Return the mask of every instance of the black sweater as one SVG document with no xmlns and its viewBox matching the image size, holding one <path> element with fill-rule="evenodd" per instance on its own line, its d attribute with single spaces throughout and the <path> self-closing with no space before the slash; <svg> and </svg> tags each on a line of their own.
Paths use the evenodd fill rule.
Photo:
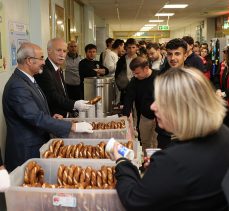
<svg viewBox="0 0 229 211">
<path fill-rule="evenodd" d="M 79 63 L 79 71 L 80 77 L 82 80 L 80 81 L 83 81 L 85 77 L 92 77 L 97 76 L 96 70 L 95 72 L 94 69 L 100 68 L 104 68 L 105 70 L 105 74 L 106 76 L 109 72 L 109 70 L 107 68 L 100 64 L 100 62 L 95 60 L 89 60 L 86 58 L 82 60 Z"/>
<path fill-rule="evenodd" d="M 130 115 L 133 106 L 133 102 L 135 102 L 136 109 L 139 117 L 140 114 L 149 119 L 154 119 L 154 112 L 150 109 L 150 105 L 153 103 L 154 99 L 154 81 L 157 74 L 156 71 L 152 71 L 152 73 L 149 77 L 142 80 L 140 80 L 134 77 L 131 80 L 127 88 L 127 93 L 124 100 L 123 115 L 128 116 Z"/>
<path fill-rule="evenodd" d="M 101 68 L 105 69 L 105 74 L 106 76 L 109 72 L 109 70 L 107 68 L 100 64 L 100 62 L 95 60 L 90 60 L 86 58 L 79 62 L 79 70 L 80 80 L 80 84 L 82 95 L 83 97 L 84 95 L 84 78 L 89 77 L 95 77 L 97 76 L 97 72 L 93 69 Z"/>
</svg>

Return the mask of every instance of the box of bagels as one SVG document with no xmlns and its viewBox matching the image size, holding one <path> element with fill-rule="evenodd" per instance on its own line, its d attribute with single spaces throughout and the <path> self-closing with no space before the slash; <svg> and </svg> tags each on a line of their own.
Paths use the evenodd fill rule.
<svg viewBox="0 0 229 211">
<path fill-rule="evenodd" d="M 67 139 L 55 138 L 50 140 L 40 148 L 40 157 L 43 158 L 74 158 L 95 159 L 110 159 L 109 155 L 105 152 L 105 148 L 107 143 L 110 139 Z M 126 147 L 133 150 L 135 153 L 135 158 L 137 158 L 137 153 L 139 149 L 139 143 L 137 140 L 117 139 L 115 140 L 117 141 Z"/>
<path fill-rule="evenodd" d="M 115 162 L 108 160 L 97 160 L 96 162 L 92 159 L 34 159 L 29 160 L 10 173 L 11 187 L 5 192 L 8 211 L 22 211 L 27 210 L 31 211 L 44 210 L 120 210 L 125 210 L 124 209 L 120 201 L 115 188 L 116 181 L 114 176 L 115 170 Z"/>
<path fill-rule="evenodd" d="M 128 121 L 126 117 L 118 117 L 120 118 L 114 117 L 116 118 L 110 117 L 106 117 L 108 118 L 64 118 L 65 121 L 77 122 L 81 122 L 84 121 L 92 124 L 93 129 L 93 133 L 76 133 L 70 132 L 69 137 L 70 138 L 89 138 L 104 139 L 108 139 L 112 137 L 115 138 L 120 139 L 124 139 L 129 138 L 130 134 L 130 126 Z"/>
</svg>

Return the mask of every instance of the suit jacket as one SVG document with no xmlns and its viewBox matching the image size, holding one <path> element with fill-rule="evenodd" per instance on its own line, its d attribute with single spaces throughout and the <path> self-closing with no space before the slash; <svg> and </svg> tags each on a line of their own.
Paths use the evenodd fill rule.
<svg viewBox="0 0 229 211">
<path fill-rule="evenodd" d="M 16 69 L 5 86 L 3 94 L 3 110 L 7 127 L 6 143 L 5 160 L 5 164 L 8 171 L 12 171 L 16 167 L 22 164 L 30 158 L 39 157 L 39 149 L 43 144 L 49 140 L 49 132 L 59 137 L 68 137 L 71 127 L 71 123 L 64 121 L 55 119 L 50 116 L 49 111 L 45 97 L 43 97 L 37 88 L 27 76 L 19 70 Z"/>
<path fill-rule="evenodd" d="M 43 72 L 42 74 L 38 74 L 34 77 L 44 93 L 47 99 L 51 115 L 56 114 L 54 113 L 60 114 L 66 117 L 67 113 L 68 112 L 72 112 L 73 110 L 74 105 L 75 101 L 69 99 L 67 95 L 67 90 L 63 78 L 62 80 L 65 90 L 64 90 L 62 85 L 60 81 L 58 80 L 56 76 L 56 72 L 52 64 L 49 60 L 50 59 L 46 59 L 45 64 L 43 68 Z"/>
</svg>

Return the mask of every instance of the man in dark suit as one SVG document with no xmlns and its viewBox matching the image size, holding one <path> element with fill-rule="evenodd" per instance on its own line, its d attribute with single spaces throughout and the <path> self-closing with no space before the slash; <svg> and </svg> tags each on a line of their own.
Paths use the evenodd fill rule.
<svg viewBox="0 0 229 211">
<path fill-rule="evenodd" d="M 42 145 L 50 139 L 49 132 L 58 137 L 68 137 L 70 131 L 77 132 L 92 132 L 92 128 L 90 124 L 85 122 L 79 123 L 73 123 L 61 120 L 62 116 L 58 114 L 56 114 L 51 118 L 46 99 L 43 93 L 35 81 L 34 76 L 36 74 L 41 70 L 44 64 L 44 59 L 42 49 L 37 45 L 30 43 L 25 43 L 18 49 L 17 58 L 18 65 L 14 72 L 5 86 L 3 94 L 3 110 L 7 127 L 5 161 L 5 165 L 8 171 L 11 171 L 15 168 L 23 163 L 30 158 L 39 157 L 39 150 Z"/>
<path fill-rule="evenodd" d="M 67 91 L 62 72 L 61 67 L 64 64 L 67 52 L 67 44 L 63 39 L 59 38 L 54 38 L 49 41 L 47 45 L 48 57 L 45 61 L 45 64 L 43 68 L 43 72 L 40 74 L 36 74 L 35 78 L 45 95 L 47 99 L 50 111 L 52 115 L 56 113 L 60 114 L 65 117 L 67 117 L 68 112 L 72 112 L 76 110 L 80 111 L 89 109 L 90 105 L 86 104 L 88 101 L 81 100 L 75 101 L 68 98 Z"/>
</svg>

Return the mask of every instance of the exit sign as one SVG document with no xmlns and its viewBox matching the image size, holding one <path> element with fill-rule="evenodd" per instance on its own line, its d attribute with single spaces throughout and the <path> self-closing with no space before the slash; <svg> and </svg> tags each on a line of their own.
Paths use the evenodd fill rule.
<svg viewBox="0 0 229 211">
<path fill-rule="evenodd" d="M 169 30 L 169 26 L 167 25 L 159 25 L 158 28 L 158 30 Z"/>
</svg>

